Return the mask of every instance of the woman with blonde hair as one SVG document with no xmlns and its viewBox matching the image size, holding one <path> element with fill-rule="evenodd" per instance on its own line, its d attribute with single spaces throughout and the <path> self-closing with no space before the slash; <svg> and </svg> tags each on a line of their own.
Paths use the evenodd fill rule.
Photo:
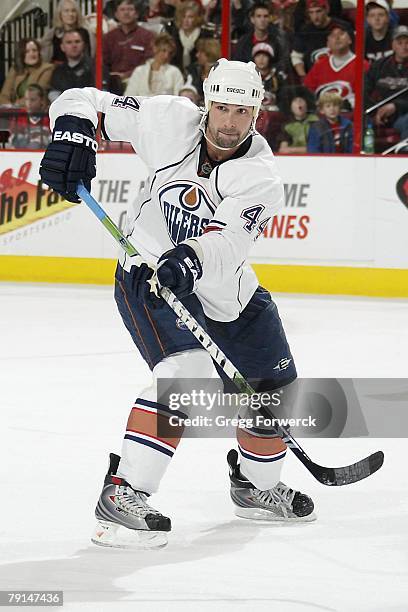
<svg viewBox="0 0 408 612">
<path fill-rule="evenodd" d="M 162 33 L 157 36 L 153 44 L 154 56 L 142 65 L 135 68 L 128 82 L 125 95 L 151 96 L 160 94 L 177 95 L 184 82 L 183 76 L 179 69 L 169 63 L 176 50 L 175 40 L 167 33 Z"/>
<path fill-rule="evenodd" d="M 89 31 L 85 25 L 85 19 L 76 0 L 60 0 L 55 13 L 53 21 L 53 27 L 47 31 L 41 41 L 42 51 L 43 56 L 47 61 L 58 62 L 64 62 L 66 58 L 61 48 L 61 43 L 64 32 L 71 30 L 79 30 L 82 34 L 85 42 L 86 54 L 93 57 L 95 53 L 95 36 Z"/>
<path fill-rule="evenodd" d="M 213 65 L 221 56 L 221 46 L 219 40 L 208 38 L 198 39 L 196 46 L 196 61 L 190 65 L 187 71 L 188 80 L 196 89 L 198 93 L 200 101 L 203 101 L 204 96 L 203 89 L 203 81 L 207 77 L 210 70 Z"/>
<path fill-rule="evenodd" d="M 196 44 L 198 40 L 209 35 L 201 28 L 204 18 L 203 8 L 193 0 L 188 0 L 179 4 L 176 9 L 175 23 L 170 32 L 174 39 L 176 44 L 176 52 L 172 63 L 185 73 L 188 67 L 196 58 Z"/>
<path fill-rule="evenodd" d="M 25 92 L 30 85 L 35 84 L 48 91 L 54 65 L 43 61 L 41 54 L 41 46 L 37 40 L 30 38 L 25 38 L 18 41 L 16 46 L 15 59 L 14 64 L 7 75 L 0 94 L 0 104 L 15 105 L 23 105 Z"/>
</svg>

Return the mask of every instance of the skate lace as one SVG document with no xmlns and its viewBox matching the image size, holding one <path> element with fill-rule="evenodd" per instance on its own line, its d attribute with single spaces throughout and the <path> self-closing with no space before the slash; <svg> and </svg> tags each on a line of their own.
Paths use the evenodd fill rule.
<svg viewBox="0 0 408 612">
<path fill-rule="evenodd" d="M 160 514 L 158 511 L 148 505 L 146 501 L 147 496 L 145 493 L 128 488 L 126 488 L 116 496 L 116 502 L 119 507 L 133 515 L 144 518 L 148 514 Z"/>
<path fill-rule="evenodd" d="M 258 489 L 253 489 L 253 494 L 256 499 L 262 503 L 268 506 L 277 506 L 283 503 L 290 509 L 292 509 L 292 504 L 296 491 L 288 487 L 284 483 L 280 482 L 273 488 L 268 490 L 262 491 Z"/>
</svg>

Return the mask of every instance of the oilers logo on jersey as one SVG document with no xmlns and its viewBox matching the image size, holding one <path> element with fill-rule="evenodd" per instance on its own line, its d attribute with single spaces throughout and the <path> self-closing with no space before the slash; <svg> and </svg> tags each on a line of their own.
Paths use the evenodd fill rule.
<svg viewBox="0 0 408 612">
<path fill-rule="evenodd" d="M 215 206 L 204 189 L 200 184 L 189 181 L 175 181 L 163 185 L 158 191 L 158 196 L 160 207 L 164 216 L 169 235 L 174 245 L 176 245 L 189 238 L 196 237 L 202 234 L 213 215 L 215 210 Z"/>
</svg>

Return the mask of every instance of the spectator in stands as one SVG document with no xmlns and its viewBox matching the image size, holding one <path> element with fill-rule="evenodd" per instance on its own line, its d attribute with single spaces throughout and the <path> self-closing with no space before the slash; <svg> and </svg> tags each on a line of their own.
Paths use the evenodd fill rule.
<svg viewBox="0 0 408 612">
<path fill-rule="evenodd" d="M 279 139 L 279 153 L 288 154 L 302 154 L 307 152 L 307 139 L 310 128 L 312 124 L 319 120 L 317 115 L 309 110 L 307 96 L 296 95 L 292 100 L 290 107 L 291 115 L 291 120 L 283 126 Z"/>
<path fill-rule="evenodd" d="M 302 26 L 306 24 L 310 18 L 309 17 L 307 9 L 307 0 L 298 0 L 295 8 L 294 15 L 294 28 L 295 32 L 299 32 L 301 30 Z M 329 9 L 328 13 L 330 17 L 335 18 L 344 19 L 343 14 L 343 9 L 341 0 L 328 0 Z"/>
<path fill-rule="evenodd" d="M 93 57 L 95 54 L 95 36 L 91 34 L 84 24 L 84 17 L 81 12 L 77 2 L 74 0 L 60 0 L 57 7 L 53 21 L 53 27 L 47 31 L 41 41 L 42 55 L 46 61 L 59 62 L 65 61 L 64 53 L 61 47 L 61 42 L 64 32 L 75 29 L 81 31 L 85 42 L 86 53 Z"/>
<path fill-rule="evenodd" d="M 309 22 L 303 25 L 295 35 L 291 55 L 291 61 L 295 71 L 299 77 L 304 78 L 306 74 L 320 56 L 328 54 L 327 41 L 328 35 L 335 25 L 338 25 L 348 32 L 351 40 L 353 35 L 352 26 L 346 22 L 337 18 L 333 18 L 329 16 L 329 4 L 328 0 L 306 0 L 306 9 Z"/>
<path fill-rule="evenodd" d="M 176 9 L 175 23 L 168 28 L 168 30 L 175 40 L 176 44 L 176 52 L 172 62 L 175 65 L 185 74 L 190 64 L 196 61 L 196 46 L 199 39 L 209 37 L 209 33 L 202 29 L 204 18 L 203 11 L 200 4 L 192 0 L 188 0 L 179 4 Z"/>
<path fill-rule="evenodd" d="M 210 38 L 198 39 L 196 46 L 197 50 L 197 59 L 187 68 L 187 77 L 190 78 L 190 82 L 197 90 L 200 102 L 202 102 L 204 97 L 203 90 L 203 81 L 208 75 L 211 68 L 221 55 L 220 41 Z"/>
<path fill-rule="evenodd" d="M 51 77 L 55 65 L 47 63 L 42 60 L 40 43 L 36 40 L 31 38 L 23 38 L 17 44 L 14 65 L 10 70 L 3 85 L 0 95 L 0 104 L 15 105 L 22 105 L 24 102 L 24 96 L 28 86 L 35 83 L 39 85 L 46 91 L 48 91 Z"/>
<path fill-rule="evenodd" d="M 390 24 L 392 28 L 396 28 L 400 23 L 400 16 L 398 12 L 397 14 L 397 11 L 393 9 L 393 0 L 388 0 L 388 3 L 390 7 Z"/>
<path fill-rule="evenodd" d="M 273 110 L 279 110 L 279 94 L 284 92 L 284 86 L 287 80 L 287 76 L 275 61 L 275 52 L 272 46 L 267 43 L 257 43 L 252 50 L 252 58 L 258 69 L 261 75 L 266 95 L 268 106 L 276 105 Z"/>
<path fill-rule="evenodd" d="M 322 116 L 319 120 L 313 123 L 309 129 L 307 143 L 307 153 L 352 153 L 353 147 L 353 127 L 351 121 L 340 114 L 343 101 L 341 96 L 335 93 L 323 93 L 320 97 L 318 103 L 318 109 Z"/>
<path fill-rule="evenodd" d="M 403 25 L 394 29 L 392 45 L 393 55 L 385 57 L 373 63 L 366 75 L 365 89 L 366 99 L 366 108 L 386 98 L 400 90 L 408 87 L 408 27 Z M 399 131 L 402 139 L 408 138 L 408 96 L 406 92 L 392 101 L 381 106 L 375 113 L 374 122 L 377 126 L 384 126 L 389 125 Z"/>
<path fill-rule="evenodd" d="M 327 42 L 329 50 L 329 55 L 325 55 L 315 62 L 303 81 L 304 85 L 314 92 L 317 99 L 323 92 L 334 91 L 340 94 L 343 99 L 347 102 L 348 109 L 353 108 L 355 96 L 354 91 L 356 77 L 355 62 L 356 56 L 351 50 L 352 41 L 348 28 L 336 23 L 331 30 L 327 38 Z M 368 62 L 364 59 L 364 70 L 367 70 L 369 66 Z"/>
<path fill-rule="evenodd" d="M 198 106 L 200 101 L 199 95 L 196 88 L 191 83 L 188 79 L 183 85 L 179 91 L 179 96 L 188 98 L 191 101 L 196 105 Z"/>
<path fill-rule="evenodd" d="M 249 8 L 249 0 L 231 0 L 231 39 L 236 40 L 246 32 L 247 28 L 247 16 Z M 204 9 L 204 21 L 208 24 L 210 23 L 214 25 L 217 33 L 221 33 L 222 10 L 222 0 L 209 0 L 208 2 L 204 1 L 203 3 Z"/>
<path fill-rule="evenodd" d="M 94 74 L 92 62 L 87 54 L 85 54 L 85 41 L 81 30 L 71 30 L 64 32 L 61 42 L 61 47 L 66 59 L 63 63 L 56 66 L 51 79 L 49 98 L 52 103 L 64 90 L 75 87 L 85 87 L 94 85 Z"/>
<path fill-rule="evenodd" d="M 289 68 L 289 41 L 287 35 L 276 26 L 271 23 L 271 10 L 268 4 L 260 0 L 256 0 L 250 10 L 250 20 L 252 27 L 249 33 L 242 36 L 238 41 L 232 59 L 247 62 L 252 60 L 252 51 L 254 46 L 262 42 L 271 45 L 274 50 L 275 56 L 275 61 L 278 62 L 282 69 L 287 73 Z"/>
<path fill-rule="evenodd" d="M 115 18 L 118 22 L 119 26 L 103 36 L 103 58 L 107 73 L 109 74 L 108 89 L 114 93 L 122 94 L 126 86 L 127 81 L 136 67 L 145 63 L 153 54 L 154 35 L 144 28 L 138 25 L 140 9 L 132 0 L 118 0 L 115 11 Z"/>
<path fill-rule="evenodd" d="M 172 19 L 175 13 L 175 7 L 169 3 L 164 0 L 149 0 L 146 6 L 144 17 L 147 22 L 157 22 L 159 23 L 165 20 Z"/>
<path fill-rule="evenodd" d="M 10 131 L 12 135 L 11 144 L 13 148 L 40 149 L 45 149 L 50 142 L 51 138 L 48 113 L 46 113 L 48 102 L 46 93 L 42 87 L 36 84 L 32 84 L 27 87 L 24 97 L 24 110 L 17 115 L 12 121 L 10 127 Z"/>
<path fill-rule="evenodd" d="M 125 95 L 142 96 L 150 96 L 162 94 L 177 95 L 184 82 L 183 76 L 179 69 L 169 63 L 176 50 L 175 40 L 167 33 L 165 32 L 157 36 L 153 45 L 154 54 L 153 58 L 147 60 L 145 64 L 137 67 L 132 74 L 127 84 Z"/>
<path fill-rule="evenodd" d="M 291 34 L 293 34 L 294 30 L 294 14 L 296 7 L 298 3 L 297 0 L 271 0 L 272 10 L 272 23 L 278 26 L 282 30 Z"/>
<path fill-rule="evenodd" d="M 365 35 L 365 56 L 368 61 L 372 62 L 388 56 L 392 54 L 392 28 L 390 24 L 390 8 L 387 0 L 371 0 L 366 7 L 366 18 L 368 26 Z"/>
</svg>

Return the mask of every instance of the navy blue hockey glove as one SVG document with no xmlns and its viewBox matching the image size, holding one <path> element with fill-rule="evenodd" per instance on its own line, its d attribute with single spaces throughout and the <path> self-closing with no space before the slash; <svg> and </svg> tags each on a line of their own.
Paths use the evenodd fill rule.
<svg viewBox="0 0 408 612">
<path fill-rule="evenodd" d="M 98 147 L 95 137 L 95 128 L 90 120 L 69 115 L 63 115 L 56 120 L 51 142 L 48 146 L 41 163 L 40 170 L 40 175 L 43 182 L 58 193 L 62 195 L 69 201 L 79 203 L 80 199 L 76 193 L 77 184 L 82 181 L 87 190 L 91 191 L 91 180 L 96 176 L 96 152 Z"/>
<path fill-rule="evenodd" d="M 131 286 L 134 297 L 150 307 L 155 308 L 162 307 L 165 303 L 159 295 L 157 281 L 154 277 L 154 270 L 145 263 L 143 263 L 139 266 L 132 266 L 130 273 L 131 275 Z"/>
<path fill-rule="evenodd" d="M 202 277 L 202 268 L 201 263 L 194 249 L 188 245 L 181 244 L 165 253 L 158 259 L 157 276 L 160 286 L 169 287 L 178 298 L 185 297 L 193 292 L 196 287 L 196 282 Z"/>
</svg>

